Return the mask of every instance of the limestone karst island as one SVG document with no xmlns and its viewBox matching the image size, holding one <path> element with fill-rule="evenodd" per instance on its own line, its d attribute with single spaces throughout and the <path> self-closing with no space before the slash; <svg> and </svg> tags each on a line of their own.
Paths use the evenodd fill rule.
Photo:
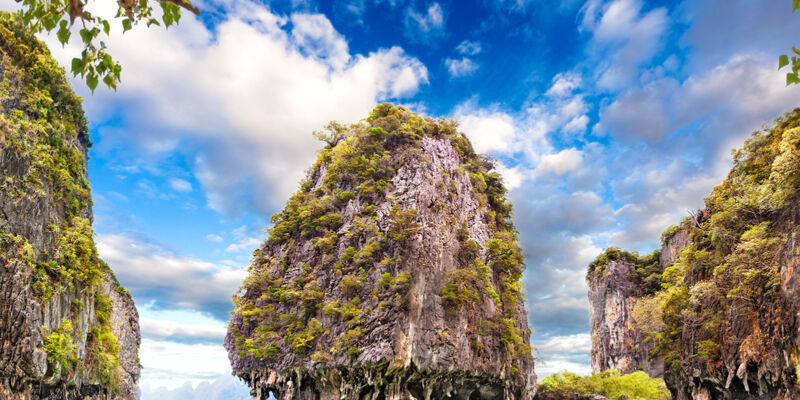
<svg viewBox="0 0 800 400">
<path fill-rule="evenodd" d="M 0 0 L 0 400 L 800 400 L 800 11 L 800 1 L 644 0 Z"/>
</svg>

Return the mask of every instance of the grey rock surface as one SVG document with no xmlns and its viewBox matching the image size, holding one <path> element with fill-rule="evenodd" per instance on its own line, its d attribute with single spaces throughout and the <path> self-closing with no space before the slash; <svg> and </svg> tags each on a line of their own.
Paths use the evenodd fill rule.
<svg viewBox="0 0 800 400">
<path fill-rule="evenodd" d="M 231 320 L 226 344 L 235 374 L 250 385 L 256 398 L 263 399 L 271 392 L 281 399 L 339 398 L 344 399 L 372 398 L 413 399 L 531 399 L 535 393 L 536 378 L 530 353 L 527 315 L 520 292 L 503 292 L 503 273 L 489 254 L 488 245 L 500 232 L 495 211 L 475 184 L 485 179 L 471 175 L 451 136 L 424 135 L 412 144 L 390 147 L 383 159 L 396 164 L 384 195 L 372 197 L 359 193 L 359 182 L 337 183 L 330 196 L 353 191 L 357 195 L 330 209 L 341 217 L 341 224 L 328 234 L 334 241 L 329 254 L 319 250 L 319 239 L 298 236 L 278 241 L 267 241 L 257 252 L 255 263 Z M 312 314 L 321 326 L 309 351 L 298 351 L 289 346 L 302 333 L 275 320 L 274 315 L 292 315 L 309 321 L 310 315 L 303 316 L 301 303 L 286 299 L 288 287 L 273 282 L 297 282 L 300 278 L 306 285 L 301 291 L 309 293 L 308 281 L 313 281 L 324 297 L 320 307 L 341 307 L 358 297 L 358 320 L 343 318 L 339 310 L 331 313 L 315 310 Z M 458 271 L 479 276 L 485 270 L 485 281 L 466 283 L 476 298 L 459 307 L 447 306 L 442 289 Z M 336 173 L 327 161 L 311 167 L 305 196 L 321 199 L 330 176 Z M 391 237 L 396 209 L 412 213 L 417 229 L 396 240 Z M 390 135 L 382 145 L 391 146 L 394 129 L 413 115 L 396 107 L 400 120 L 380 124 Z M 359 263 L 361 251 L 371 244 L 379 244 L 380 255 Z M 459 257 L 471 243 L 482 268 Z M 253 356 L 269 344 L 281 350 L 274 358 Z M 339 136 L 335 152 L 341 151 L 356 138 L 349 135 Z M 378 283 L 383 279 L 404 277 L 403 287 Z M 348 289 L 344 277 L 358 277 L 358 285 Z M 518 248 L 512 235 L 504 236 L 503 244 Z M 260 340 L 266 343 L 246 351 L 249 342 Z M 256 328 L 275 330 L 259 336 Z M 358 250 L 355 257 L 348 256 L 349 248 Z M 258 323 L 250 315 L 265 315 Z"/>
</svg>

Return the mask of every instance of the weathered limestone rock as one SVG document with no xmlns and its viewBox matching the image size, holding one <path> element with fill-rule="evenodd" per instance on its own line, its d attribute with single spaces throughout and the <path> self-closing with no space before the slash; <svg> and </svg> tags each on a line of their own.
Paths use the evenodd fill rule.
<svg viewBox="0 0 800 400">
<path fill-rule="evenodd" d="M 636 299 L 644 295 L 643 290 L 629 278 L 633 266 L 627 260 L 609 261 L 604 270 L 588 275 L 592 345 L 591 358 L 593 374 L 613 369 L 624 375 L 641 369 L 652 377 L 661 377 L 663 373 L 663 360 L 649 360 L 649 353 L 655 343 L 651 341 L 645 341 L 646 337 L 637 327 L 633 313 Z"/>
<path fill-rule="evenodd" d="M 649 345 L 641 337 L 653 338 L 656 343 L 649 351 L 664 362 L 664 380 L 676 400 L 742 399 L 785 400 L 800 398 L 798 379 L 800 368 L 800 225 L 800 108 L 778 119 L 773 127 L 754 133 L 742 149 L 734 152 L 734 166 L 728 176 L 705 200 L 705 208 L 682 222 L 679 229 L 667 231 L 668 240 L 661 250 L 658 261 L 664 273 L 644 296 L 636 292 L 630 261 L 638 258 L 628 257 L 622 262 L 609 262 L 589 272 L 590 289 L 593 311 L 593 334 L 598 341 L 593 348 L 593 367 L 600 370 L 621 365 L 637 365 L 646 368 L 640 357 L 641 350 Z M 642 307 L 649 312 L 630 329 L 630 302 Z"/>
<path fill-rule="evenodd" d="M 140 367 L 137 354 L 140 339 L 137 312 L 129 293 L 119 285 L 110 269 L 99 259 L 92 239 L 90 195 L 86 172 L 88 137 L 80 102 L 67 83 L 63 71 L 51 57 L 45 46 L 31 35 L 25 33 L 8 13 L 0 13 L 0 169 L 3 179 L 0 189 L 0 398 L 11 400 L 46 399 L 135 399 Z"/>
<path fill-rule="evenodd" d="M 269 239 L 255 254 L 250 275 L 239 294 L 225 342 L 235 374 L 249 384 L 255 398 L 265 398 L 270 391 L 280 399 L 531 399 L 536 392 L 526 313 L 518 283 L 523 263 L 510 220 L 510 208 L 498 173 L 491 172 L 492 162 L 475 154 L 466 138 L 456 132 L 451 122 L 419 118 L 403 108 L 386 104 L 378 106 L 365 122 L 348 127 L 331 126 L 327 146 L 284 211 L 274 217 Z"/>
</svg>

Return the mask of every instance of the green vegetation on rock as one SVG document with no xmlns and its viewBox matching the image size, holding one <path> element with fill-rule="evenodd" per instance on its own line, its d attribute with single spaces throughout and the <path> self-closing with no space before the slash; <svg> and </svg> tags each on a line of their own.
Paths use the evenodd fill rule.
<svg viewBox="0 0 800 400">
<path fill-rule="evenodd" d="M 669 400 L 671 396 L 663 380 L 652 378 L 640 370 L 626 375 L 621 375 L 615 370 L 609 370 L 601 373 L 585 377 L 580 376 L 573 373 L 563 372 L 552 375 L 541 380 L 538 387 L 539 395 L 544 398 L 566 399 L 586 397 L 595 394 L 604 396 L 612 400 Z"/>
<path fill-rule="evenodd" d="M 516 377 L 519 372 L 517 361 L 532 362 L 526 321 L 520 316 L 522 293 L 520 282 L 524 265 L 511 220 L 511 208 L 499 175 L 488 158 L 478 155 L 453 121 L 424 118 L 401 107 L 381 103 L 361 122 L 347 126 L 331 122 L 324 131 L 315 133 L 325 144 L 300 187 L 281 212 L 273 216 L 268 239 L 254 254 L 249 276 L 234 299 L 235 305 L 228 338 L 242 365 L 293 366 L 352 364 L 375 355 L 367 351 L 368 346 L 378 346 L 384 352 L 393 344 L 388 329 L 406 317 L 411 300 L 409 294 L 420 271 L 441 271 L 438 286 L 426 287 L 427 298 L 438 299 L 452 323 L 466 317 L 472 349 L 482 357 L 493 357 L 483 346 L 490 341 L 505 356 L 499 367 Z M 394 187 L 420 175 L 438 190 L 430 192 L 430 205 L 396 200 L 405 193 Z M 425 243 L 441 243 L 442 255 L 417 258 L 422 236 L 436 231 L 428 230 L 433 218 L 443 222 L 440 236 Z M 457 217 L 455 207 L 436 197 L 442 194 L 452 201 L 457 194 L 471 202 L 480 214 Z M 432 161 L 427 156 L 448 157 L 447 162 L 455 164 L 449 173 L 438 168 L 433 176 L 427 173 Z M 480 244 L 466 227 L 467 218 L 477 218 L 487 235 Z M 446 330 L 437 331 L 436 346 L 453 346 Z M 369 339 L 369 333 L 382 330 L 387 332 Z M 396 179 L 402 170 L 407 176 Z"/>
<path fill-rule="evenodd" d="M 615 261 L 620 262 L 626 262 L 631 266 L 630 279 L 647 294 L 653 294 L 661 288 L 662 272 L 659 262 L 659 251 L 657 250 L 647 255 L 640 256 L 638 253 L 625 251 L 614 247 L 610 247 L 589 264 L 588 270 L 587 274 L 602 274 L 609 262 Z"/>
<path fill-rule="evenodd" d="M 22 261 L 31 271 L 30 285 L 36 301 L 45 308 L 56 295 L 79 296 L 71 305 L 73 315 L 85 309 L 84 301 L 93 301 L 96 314 L 90 321 L 85 359 L 79 360 L 74 346 L 78 341 L 72 320 L 64 319 L 59 327 L 51 332 L 43 328 L 44 350 L 48 355 L 48 367 L 66 377 L 78 374 L 84 378 L 106 384 L 111 389 L 116 389 L 121 371 L 118 358 L 119 346 L 111 328 L 111 302 L 100 292 L 108 279 L 112 279 L 111 286 L 122 294 L 126 292 L 113 277 L 108 267 L 99 257 L 93 239 L 90 189 L 87 177 L 87 150 L 91 145 L 80 98 L 74 94 L 65 77 L 64 71 L 51 56 L 46 46 L 25 29 L 17 15 L 0 12 L 0 116 L 0 149 L 3 153 L 3 167 L 7 173 L 0 185 L 0 195 L 7 206 L 0 218 L 0 244 L 7 262 Z M 34 239 L 9 234 L 17 227 L 20 218 L 36 221 L 48 219 L 41 228 L 40 248 L 34 249 Z"/>
</svg>

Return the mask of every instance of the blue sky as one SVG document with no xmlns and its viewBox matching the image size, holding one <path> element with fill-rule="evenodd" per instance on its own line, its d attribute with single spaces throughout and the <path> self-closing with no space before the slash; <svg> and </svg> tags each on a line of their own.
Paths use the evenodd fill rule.
<svg viewBox="0 0 800 400">
<path fill-rule="evenodd" d="M 586 265 L 607 245 L 648 252 L 657 245 L 661 230 L 702 205 L 702 199 L 730 168 L 729 152 L 764 123 L 800 104 L 800 88 L 785 88 L 776 60 L 800 35 L 800 16 L 792 16 L 789 0 L 697 0 L 675 1 L 614 0 L 528 1 L 367 0 L 337 1 L 285 0 L 268 3 L 226 0 L 202 1 L 202 20 L 186 14 L 177 28 L 113 32 L 108 47 L 123 65 L 122 83 L 117 93 L 101 88 L 92 96 L 79 80 L 74 85 L 83 97 L 95 143 L 89 162 L 99 251 L 136 298 L 142 322 L 143 398 L 168 398 L 157 386 L 172 388 L 177 399 L 199 383 L 235 390 L 221 342 L 232 296 L 244 276 L 252 250 L 264 239 L 270 215 L 280 210 L 320 147 L 310 134 L 330 120 L 353 122 L 363 118 L 377 102 L 394 101 L 426 115 L 455 117 L 477 148 L 498 158 L 515 207 L 515 220 L 526 255 L 525 289 L 540 377 L 564 369 L 586 374 L 589 370 L 589 320 L 584 273 Z M 75 42 L 62 49 L 49 37 L 55 56 L 64 64 L 78 51 Z M 3 9 L 16 7 L 12 0 L 1 0 Z M 114 13 L 97 3 L 97 13 Z"/>
</svg>

